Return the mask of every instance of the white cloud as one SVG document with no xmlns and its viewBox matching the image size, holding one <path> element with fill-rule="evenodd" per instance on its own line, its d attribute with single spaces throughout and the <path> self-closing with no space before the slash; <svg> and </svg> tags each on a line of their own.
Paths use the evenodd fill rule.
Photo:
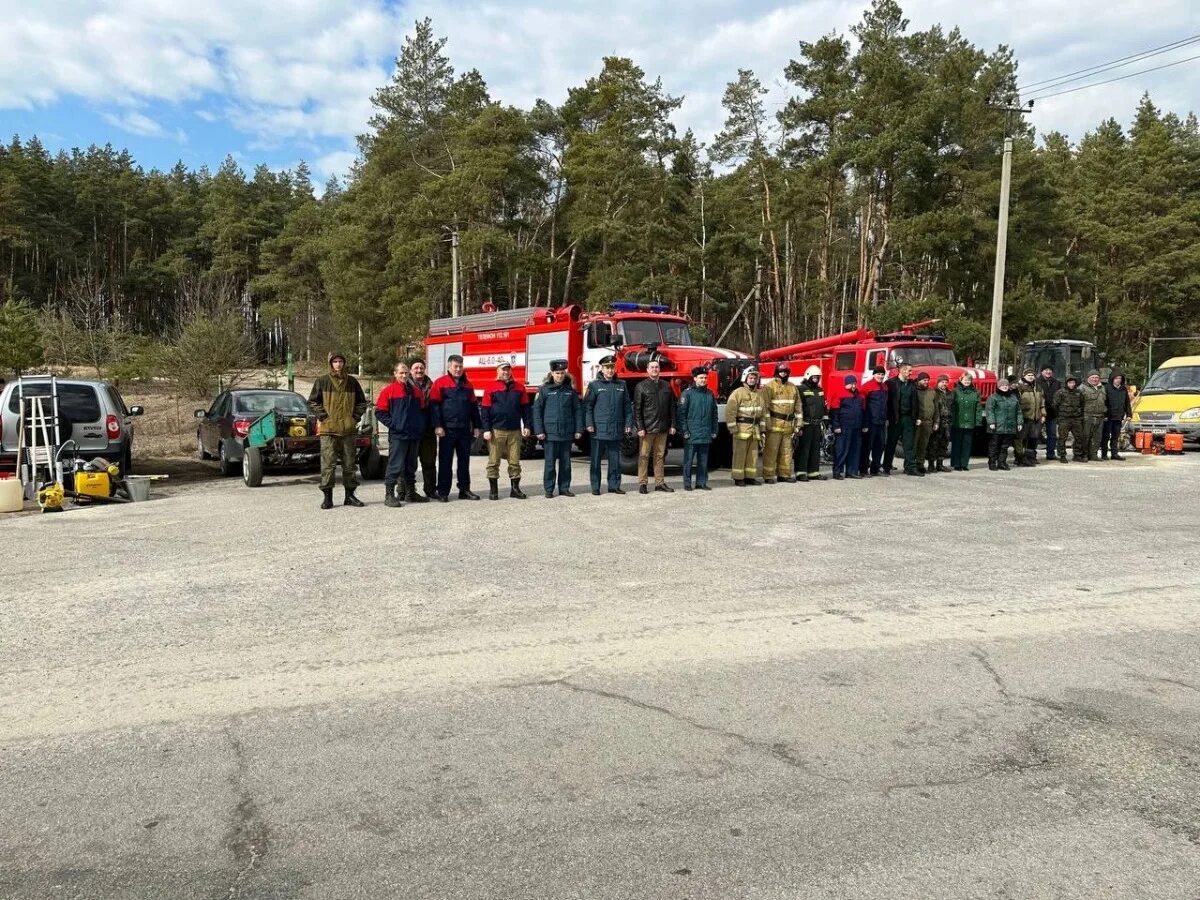
<svg viewBox="0 0 1200 900">
<path fill-rule="evenodd" d="M 153 138 L 170 139 L 183 144 L 187 141 L 187 134 L 180 128 L 172 132 L 150 117 L 142 113 L 134 111 L 128 111 L 120 114 L 104 113 L 103 118 L 111 124 L 123 130 L 136 135 Z"/>
<path fill-rule="evenodd" d="M 449 35 L 449 53 L 457 71 L 478 68 L 498 99 L 525 106 L 538 97 L 561 103 L 569 88 L 599 71 L 603 55 L 628 55 L 672 94 L 687 97 L 675 120 L 707 140 L 722 125 L 721 94 L 739 67 L 752 69 L 770 89 L 769 109 L 776 110 L 788 93 L 781 72 L 801 40 L 813 40 L 831 31 L 846 32 L 860 18 L 868 0 L 745 0 L 737 4 L 707 0 L 608 0 L 603 4 L 565 4 L 558 0 L 415 0 L 399 8 L 388 0 L 278 0 L 266 15 L 258 0 L 211 0 L 204 4 L 161 0 L 0 0 L 0 108 L 33 108 L 69 95 L 132 109 L 149 101 L 204 104 L 199 117 L 220 116 L 264 146 L 293 146 L 298 140 L 343 146 L 366 127 L 372 92 L 384 83 L 414 19 L 432 16 L 436 33 Z M 1029 0 L 968 4 L 953 0 L 909 0 L 903 4 L 914 28 L 958 25 L 970 41 L 989 50 L 1002 43 L 1014 47 L 1023 81 L 1039 80 L 1200 32 L 1200 5 L 1184 0 L 1143 0 L 1138 4 L 1081 4 L 1074 0 Z M 1127 122 L 1143 89 L 1150 89 L 1158 105 L 1184 114 L 1200 93 L 1200 62 L 1039 103 L 1030 119 L 1040 130 L 1063 129 L 1076 139 L 1108 115 Z M 127 130 L 150 127 L 125 114 L 116 124 Z"/>
</svg>

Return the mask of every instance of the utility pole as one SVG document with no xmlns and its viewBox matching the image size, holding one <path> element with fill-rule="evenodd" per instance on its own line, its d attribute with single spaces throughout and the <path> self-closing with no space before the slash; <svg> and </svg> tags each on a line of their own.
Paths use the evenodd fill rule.
<svg viewBox="0 0 1200 900">
<path fill-rule="evenodd" d="M 987 368 L 997 373 L 1000 362 L 1000 342 L 1001 338 L 1010 194 L 1013 141 L 1007 134 L 1009 118 L 1006 114 L 1002 166 L 1000 204 L 999 208 L 991 322 Z M 1007 113 L 1019 115 L 1032 110 L 1034 100 L 1018 107 L 991 107 Z"/>
<path fill-rule="evenodd" d="M 1004 141 L 1000 198 L 994 278 L 990 336 L 987 368 L 992 371 L 998 371 L 1003 304 L 1007 237 L 1013 143 L 1012 138 L 1006 137 Z"/>
<path fill-rule="evenodd" d="M 450 235 L 452 262 L 452 286 L 451 313 L 452 317 L 458 317 L 460 313 L 459 272 L 458 258 L 459 234 L 456 228 L 451 230 Z"/>
</svg>

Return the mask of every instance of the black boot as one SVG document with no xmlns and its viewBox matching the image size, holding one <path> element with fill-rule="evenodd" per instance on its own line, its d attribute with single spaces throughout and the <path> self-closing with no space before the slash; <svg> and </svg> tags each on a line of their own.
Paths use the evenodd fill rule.
<svg viewBox="0 0 1200 900">
<path fill-rule="evenodd" d="M 355 495 L 354 489 L 346 488 L 343 503 L 344 506 L 359 507 L 363 507 L 364 503 L 358 499 Z"/>
<path fill-rule="evenodd" d="M 499 500 L 498 485 L 498 479 L 493 479 L 489 478 L 489 500 Z"/>
<path fill-rule="evenodd" d="M 410 503 L 425 503 L 429 502 L 429 497 L 418 494 L 414 483 L 409 482 L 406 487 L 405 500 Z"/>
<path fill-rule="evenodd" d="M 574 498 L 575 494 L 571 490 L 567 489 L 563 489 L 559 488 L 559 494 L 561 497 Z"/>
<path fill-rule="evenodd" d="M 511 480 L 510 494 L 510 498 L 521 499 L 527 499 L 527 495 L 522 492 L 520 488 L 520 478 Z"/>
<path fill-rule="evenodd" d="M 1001 460 L 998 465 L 999 470 L 1006 471 L 1010 471 L 1010 467 L 1006 460 Z"/>
<path fill-rule="evenodd" d="M 332 489 L 322 489 L 323 496 L 323 500 L 320 508 L 324 510 L 331 509 L 333 508 L 333 501 L 332 497 L 333 491 Z"/>
<path fill-rule="evenodd" d="M 481 499 L 480 496 L 474 493 L 468 488 L 460 488 L 458 495 L 459 499 L 466 500 L 477 500 Z"/>
<path fill-rule="evenodd" d="M 389 485 L 385 484 L 385 496 L 384 503 L 385 507 L 394 508 L 398 508 L 402 506 L 400 499 L 397 495 L 396 490 L 397 485 Z"/>
</svg>

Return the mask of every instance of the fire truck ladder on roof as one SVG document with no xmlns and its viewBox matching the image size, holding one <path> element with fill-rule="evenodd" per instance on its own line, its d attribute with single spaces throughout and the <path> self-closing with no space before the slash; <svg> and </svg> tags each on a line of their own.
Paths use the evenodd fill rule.
<svg viewBox="0 0 1200 900">
<path fill-rule="evenodd" d="M 62 466 L 57 457 L 61 446 L 61 434 L 57 378 L 52 376 L 49 382 L 50 396 L 37 395 L 25 396 L 25 379 L 18 378 L 19 419 L 18 433 L 17 470 L 27 493 L 31 484 L 36 492 L 38 485 L 50 482 L 63 483 Z"/>
<path fill-rule="evenodd" d="M 548 307 L 526 307 L 430 320 L 429 335 L 447 335 L 475 331 L 522 327 L 532 324 L 539 316 L 544 322 L 547 317 L 554 314 L 554 310 Z"/>
</svg>

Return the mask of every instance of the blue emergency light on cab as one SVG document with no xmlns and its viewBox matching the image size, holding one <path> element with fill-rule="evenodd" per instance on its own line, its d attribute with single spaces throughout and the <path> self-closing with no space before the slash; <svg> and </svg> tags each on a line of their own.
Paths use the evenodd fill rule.
<svg viewBox="0 0 1200 900">
<path fill-rule="evenodd" d="M 610 304 L 610 311 L 617 312 L 647 312 L 665 314 L 670 312 L 670 307 L 666 305 L 654 304 L 642 304 L 634 302 L 624 301 L 621 301 Z"/>
</svg>

